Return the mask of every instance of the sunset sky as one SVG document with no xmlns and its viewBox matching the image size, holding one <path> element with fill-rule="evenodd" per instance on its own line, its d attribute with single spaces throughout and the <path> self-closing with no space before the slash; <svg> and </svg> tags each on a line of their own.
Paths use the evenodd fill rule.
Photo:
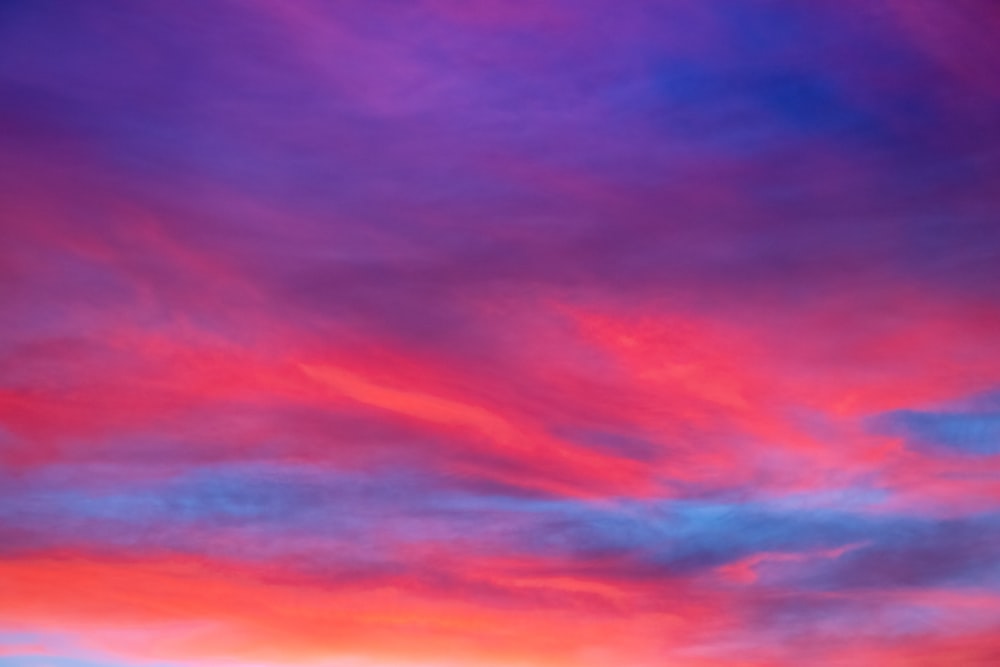
<svg viewBox="0 0 1000 667">
<path fill-rule="evenodd" d="M 0 667 L 997 667 L 1000 656 L 1000 6 L 989 0 L 7 0 L 0 8 Z"/>
</svg>

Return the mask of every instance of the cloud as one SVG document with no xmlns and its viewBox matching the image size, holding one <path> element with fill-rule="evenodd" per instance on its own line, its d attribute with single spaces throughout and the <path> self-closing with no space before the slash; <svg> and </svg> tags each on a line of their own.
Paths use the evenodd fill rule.
<svg viewBox="0 0 1000 667">
<path fill-rule="evenodd" d="M 186 664 L 515 665 L 519 667 L 876 665 L 994 665 L 998 622 L 997 533 L 1000 355 L 997 86 L 996 13 L 987 0 L 950 3 L 688 0 L 488 2 L 208 1 L 77 3 L 0 3 L 0 482 L 0 630 L 41 635 L 69 638 L 49 653 L 11 660 Z"/>
<path fill-rule="evenodd" d="M 898 411 L 884 416 L 880 420 L 883 428 L 889 432 L 905 438 L 915 447 L 925 449 L 951 451 L 973 455 L 988 455 L 1000 453 L 1000 413 L 961 413 L 906 411 Z"/>
</svg>

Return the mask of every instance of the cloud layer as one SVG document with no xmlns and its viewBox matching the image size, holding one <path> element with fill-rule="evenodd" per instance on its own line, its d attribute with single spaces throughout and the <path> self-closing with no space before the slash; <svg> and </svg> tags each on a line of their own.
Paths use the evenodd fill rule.
<svg viewBox="0 0 1000 667">
<path fill-rule="evenodd" d="M 644 0 L 234 2 L 229 0 L 73 3 L 57 0 L 0 5 L 0 553 L 0 665 L 50 667 L 316 664 L 331 667 L 789 667 L 793 665 L 994 666 L 1000 658 L 1000 296 L 1000 84 L 999 12 L 989 2 Z"/>
</svg>

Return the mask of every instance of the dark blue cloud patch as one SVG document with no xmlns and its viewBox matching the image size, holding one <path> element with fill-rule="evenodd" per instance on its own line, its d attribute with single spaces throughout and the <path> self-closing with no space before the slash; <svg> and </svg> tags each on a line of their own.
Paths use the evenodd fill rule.
<svg viewBox="0 0 1000 667">
<path fill-rule="evenodd" d="M 781 120 L 804 131 L 831 130 L 859 125 L 864 118 L 860 112 L 848 105 L 832 83 L 815 77 L 791 72 L 764 76 L 754 83 L 754 90 L 764 108 L 769 110 Z"/>
<path fill-rule="evenodd" d="M 743 155 L 748 148 L 780 150 L 809 137 L 830 138 L 880 139 L 883 131 L 875 117 L 854 102 L 836 79 L 793 68 L 741 69 L 690 59 L 671 59 L 654 67 L 648 99 L 636 105 L 650 108 L 664 130 L 699 144 L 729 159 Z"/>
</svg>

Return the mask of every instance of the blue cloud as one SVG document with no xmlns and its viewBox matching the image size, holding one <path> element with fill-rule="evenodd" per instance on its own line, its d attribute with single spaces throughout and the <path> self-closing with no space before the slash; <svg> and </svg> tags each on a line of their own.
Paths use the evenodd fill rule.
<svg viewBox="0 0 1000 667">
<path fill-rule="evenodd" d="M 945 449 L 972 455 L 985 455 L 1000 454 L 1000 412 L 926 412 L 903 410 L 884 415 L 876 420 L 876 428 L 883 431 L 906 439 L 909 445 L 918 449 Z"/>
</svg>

